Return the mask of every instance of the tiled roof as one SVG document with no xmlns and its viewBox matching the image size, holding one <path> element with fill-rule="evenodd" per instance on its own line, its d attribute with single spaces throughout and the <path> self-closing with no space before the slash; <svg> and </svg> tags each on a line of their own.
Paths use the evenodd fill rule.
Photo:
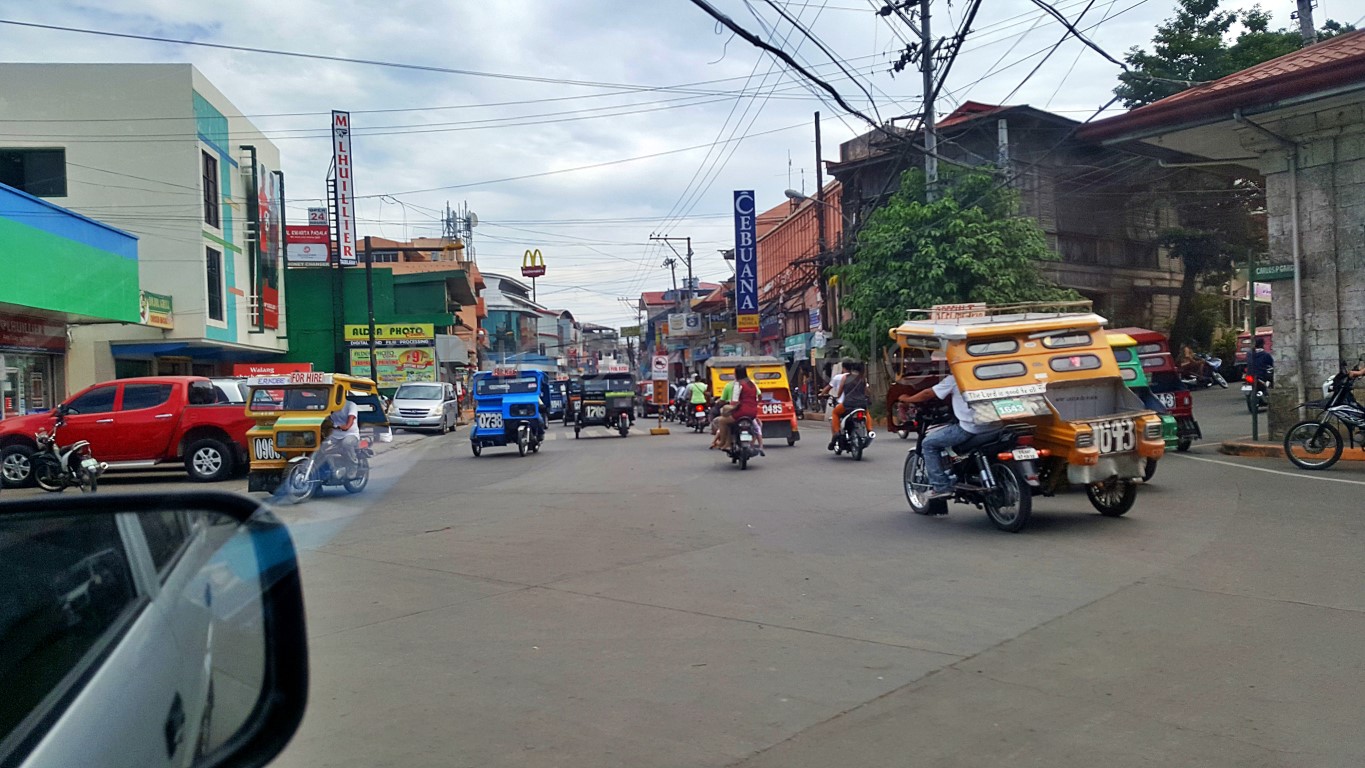
<svg viewBox="0 0 1365 768">
<path fill-rule="evenodd" d="M 1118 116 L 1095 122 L 1080 129 L 1077 135 L 1086 140 L 1102 140 L 1134 133 L 1231 115 L 1234 110 L 1273 104 L 1279 101 L 1365 82 L 1365 29 L 1341 35 L 1232 74 L 1212 82 L 1194 87 Z"/>
</svg>

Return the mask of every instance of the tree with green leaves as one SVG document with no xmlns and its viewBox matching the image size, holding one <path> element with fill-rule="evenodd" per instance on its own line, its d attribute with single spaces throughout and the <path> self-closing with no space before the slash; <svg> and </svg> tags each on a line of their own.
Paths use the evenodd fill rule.
<svg viewBox="0 0 1365 768">
<path fill-rule="evenodd" d="M 858 234 L 854 261 L 836 271 L 846 288 L 843 305 L 855 318 L 842 326 L 841 335 L 860 353 L 873 353 L 889 344 L 888 330 L 904 321 L 905 310 L 945 303 L 984 302 L 993 304 L 1078 298 L 1073 292 L 1056 286 L 1041 273 L 1039 262 L 1059 260 L 1035 220 L 1019 215 L 1017 194 L 988 170 L 942 169 L 934 200 L 927 199 L 924 172 L 915 168 L 902 175 L 899 191 L 871 214 Z"/>
<path fill-rule="evenodd" d="M 1177 0 L 1175 15 L 1156 28 L 1151 52 L 1134 47 L 1123 57 L 1131 69 L 1120 74 L 1115 93 L 1127 108 L 1143 106 L 1204 82 L 1212 81 L 1300 49 L 1304 43 L 1297 29 L 1270 29 L 1271 16 L 1258 5 L 1246 10 L 1224 10 L 1222 0 Z M 1318 30 L 1318 41 L 1353 30 L 1352 26 L 1329 20 Z"/>
</svg>

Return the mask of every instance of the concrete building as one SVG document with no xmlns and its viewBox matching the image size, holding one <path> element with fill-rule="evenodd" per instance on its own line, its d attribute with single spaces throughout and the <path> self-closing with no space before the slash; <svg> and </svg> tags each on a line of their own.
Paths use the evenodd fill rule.
<svg viewBox="0 0 1365 768">
<path fill-rule="evenodd" d="M 68 329 L 89 324 L 141 323 L 136 237 L 0 183 L 0 418 L 50 409 L 67 394 Z"/>
<path fill-rule="evenodd" d="M 842 185 L 836 180 L 826 185 L 823 204 L 812 198 L 788 201 L 762 215 L 760 219 L 776 219 L 776 223 L 760 234 L 757 241 L 758 272 L 760 285 L 759 302 L 761 307 L 759 346 L 763 353 L 797 360 L 805 358 L 810 350 L 814 332 L 826 330 L 825 295 L 821 285 L 822 268 L 830 263 L 829 256 L 843 247 Z"/>
<path fill-rule="evenodd" d="M 437 329 L 436 339 L 437 355 L 449 377 L 479 368 L 479 331 L 486 309 L 481 296 L 485 283 L 476 263 L 465 258 L 467 252 L 462 243 L 436 238 L 415 238 L 409 241 L 398 241 L 372 236 L 368 240 L 373 253 L 375 269 L 385 269 L 397 275 L 440 275 L 453 282 L 447 287 L 451 303 L 448 308 L 455 316 L 454 325 Z"/>
<path fill-rule="evenodd" d="M 68 389 L 119 376 L 228 372 L 233 363 L 277 360 L 288 348 L 281 277 L 284 180 L 278 150 L 210 83 L 189 64 L 0 64 L 0 102 L 8 119 L 0 145 L 0 181 L 138 236 L 140 289 L 169 306 L 164 327 L 134 324 L 84 325 L 72 327 L 66 363 Z"/>
<path fill-rule="evenodd" d="M 540 329 L 542 314 L 547 308 L 531 300 L 531 287 L 517 278 L 499 273 L 483 272 L 486 287 L 483 294 L 487 313 L 482 322 L 484 368 L 519 354 L 540 354 Z"/>
<path fill-rule="evenodd" d="M 1337 369 L 1340 359 L 1355 360 L 1365 349 L 1365 136 L 1365 30 L 1339 36 L 1081 129 L 1081 138 L 1176 163 L 1216 164 L 1240 173 L 1264 176 L 1269 236 L 1268 265 L 1277 266 L 1272 301 L 1277 386 L 1271 391 L 1271 429 L 1276 436 L 1299 416 L 1294 406 Z"/>
</svg>

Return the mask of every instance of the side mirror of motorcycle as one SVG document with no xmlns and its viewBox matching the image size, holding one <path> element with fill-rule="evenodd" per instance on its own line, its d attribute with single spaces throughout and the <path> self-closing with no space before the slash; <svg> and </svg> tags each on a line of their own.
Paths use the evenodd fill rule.
<svg viewBox="0 0 1365 768">
<path fill-rule="evenodd" d="M 93 495 L 0 502 L 0 591 L 8 600 L 0 609 L 0 689 L 6 692 L 0 711 L 0 764 L 38 768 L 87 764 L 92 754 L 109 765 L 263 766 L 277 755 L 296 731 L 305 709 L 308 676 L 303 604 L 295 550 L 286 526 L 253 499 L 219 492 L 190 492 L 173 494 Z"/>
</svg>

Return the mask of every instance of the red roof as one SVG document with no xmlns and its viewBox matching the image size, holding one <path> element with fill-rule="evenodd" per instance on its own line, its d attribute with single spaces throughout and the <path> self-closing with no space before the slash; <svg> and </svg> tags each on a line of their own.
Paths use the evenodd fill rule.
<svg viewBox="0 0 1365 768">
<path fill-rule="evenodd" d="M 676 303 L 676 299 L 665 299 L 664 296 L 672 291 L 647 291 L 641 293 L 641 300 L 646 307 L 655 306 L 662 306 Z M 705 282 L 698 282 L 699 290 L 713 291 L 720 287 L 717 284 Z"/>
<path fill-rule="evenodd" d="M 1209 83 L 1194 87 L 1118 116 L 1098 121 L 1080 129 L 1077 136 L 1087 140 L 1104 140 L 1146 129 L 1156 129 L 1216 118 L 1229 119 L 1234 110 L 1271 104 L 1283 100 L 1348 85 L 1359 85 L 1365 81 L 1365 29 L 1342 35 L 1254 66 Z"/>
<path fill-rule="evenodd" d="M 1000 111 L 1011 109 L 1009 106 L 991 105 L 973 101 L 966 101 L 935 126 L 939 129 L 945 128 Z"/>
</svg>

